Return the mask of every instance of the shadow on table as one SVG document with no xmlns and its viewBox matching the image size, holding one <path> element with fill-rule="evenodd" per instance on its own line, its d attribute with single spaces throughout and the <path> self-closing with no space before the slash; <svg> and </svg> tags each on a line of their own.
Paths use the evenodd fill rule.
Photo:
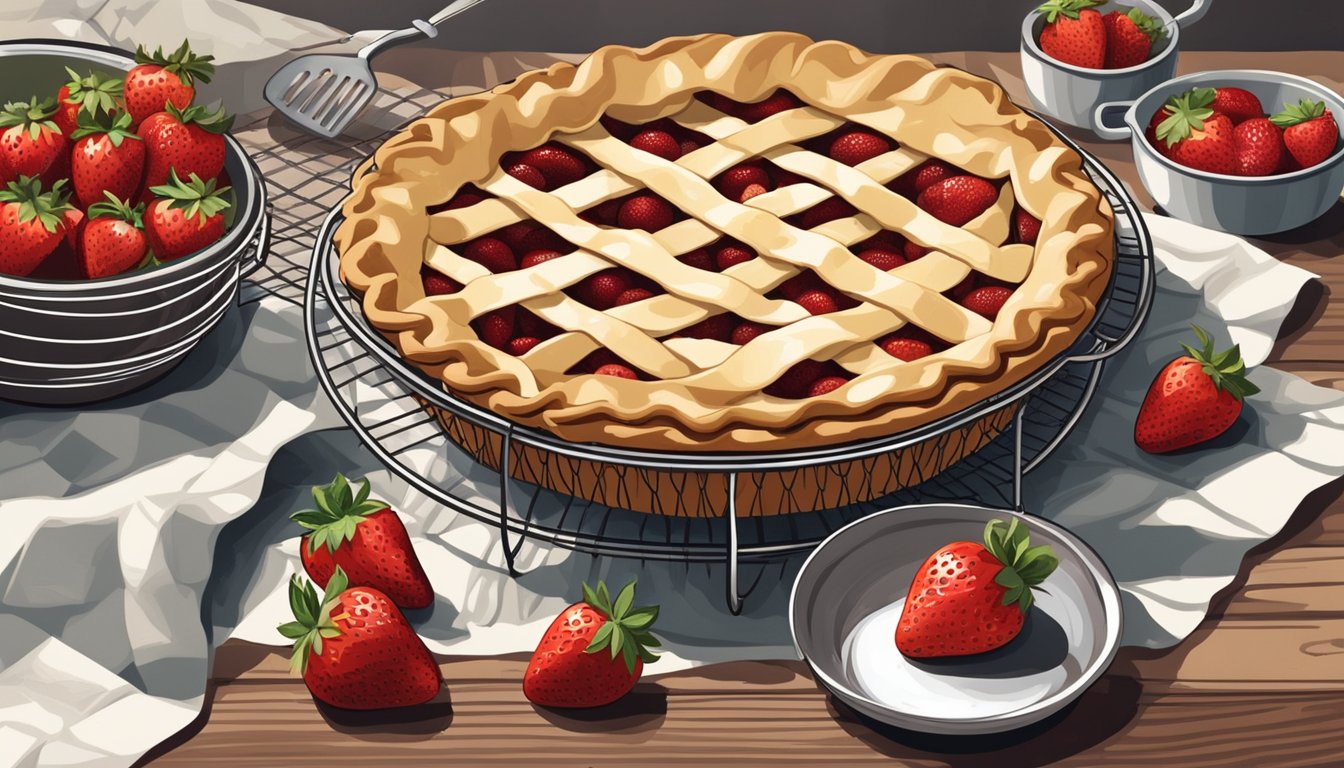
<svg viewBox="0 0 1344 768">
<path fill-rule="evenodd" d="M 651 735 L 660 728 L 667 714 L 667 689 L 658 683 L 643 682 L 637 684 L 631 692 L 621 699 L 607 706 L 590 709 L 573 709 L 551 708 L 533 705 L 533 709 L 546 721 L 563 730 L 580 733 L 600 733 L 619 732 L 624 735 L 645 733 Z"/>
<path fill-rule="evenodd" d="M 445 686 L 436 698 L 425 704 L 394 709 L 361 711 L 336 708 L 313 698 L 317 711 L 332 729 L 360 740 L 375 742 L 402 742 L 426 740 L 445 730 L 451 725 L 454 714 L 449 689 Z"/>
<path fill-rule="evenodd" d="M 1033 725 L 1004 733 L 979 736 L 951 736 L 920 733 L 886 725 L 859 713 L 833 697 L 828 698 L 828 709 L 839 725 L 849 734 L 881 754 L 895 758 L 946 763 L 962 768 L 990 768 L 1047 766 L 1087 750 L 1121 732 L 1136 717 L 1142 684 L 1130 676 L 1111 674 L 1098 681 L 1073 705 Z"/>
</svg>

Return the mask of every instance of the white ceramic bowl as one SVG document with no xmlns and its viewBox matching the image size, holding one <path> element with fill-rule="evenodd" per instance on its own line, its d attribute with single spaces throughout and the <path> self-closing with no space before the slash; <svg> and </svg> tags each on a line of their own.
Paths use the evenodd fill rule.
<svg viewBox="0 0 1344 768">
<path fill-rule="evenodd" d="M 895 647 L 895 629 L 909 587 L 924 560 L 942 546 L 958 540 L 978 541 L 988 520 L 1010 518 L 1015 512 L 953 503 L 897 507 L 857 520 L 830 535 L 803 564 L 794 586 L 789 613 L 795 643 L 820 683 L 856 711 L 887 724 L 919 732 L 965 735 L 995 733 L 1023 727 L 1055 713 L 1077 698 L 1104 672 L 1118 649 L 1121 627 L 1120 593 L 1101 559 L 1069 532 L 1041 518 L 1025 517 L 1033 544 L 1050 544 L 1061 562 L 1046 580 L 1021 634 L 1005 647 L 978 656 L 922 661 L 907 659 Z"/>
<path fill-rule="evenodd" d="M 1160 21 L 1168 34 L 1156 43 L 1149 59 L 1140 65 L 1123 69 L 1099 70 L 1079 67 L 1053 59 L 1042 52 L 1038 41 L 1045 22 L 1043 14 L 1035 10 L 1025 18 L 1021 30 L 1021 65 L 1029 97 L 1036 110 L 1047 116 L 1076 127 L 1094 129 L 1094 112 L 1101 103 L 1133 100 L 1148 90 L 1174 76 L 1178 54 L 1181 29 L 1202 18 L 1214 0 L 1196 0 L 1187 11 L 1174 18 L 1153 0 L 1123 0 L 1097 8 L 1103 13 L 1136 7 Z"/>
<path fill-rule="evenodd" d="M 1153 114 L 1171 97 L 1197 87 L 1239 87 L 1254 93 L 1270 115 L 1280 111 L 1285 104 L 1307 99 L 1323 101 L 1338 121 L 1344 121 L 1344 97 L 1309 79 L 1284 73 L 1253 70 L 1216 70 L 1192 74 L 1164 82 L 1132 101 L 1099 105 L 1096 110 L 1097 133 L 1103 138 L 1114 140 L 1130 139 L 1140 180 L 1158 206 L 1172 216 L 1210 228 L 1241 235 L 1263 235 L 1287 231 L 1309 223 L 1334 206 L 1344 189 L 1344 133 L 1334 154 L 1317 166 L 1290 173 L 1264 177 L 1244 177 L 1206 172 L 1182 166 L 1160 154 L 1145 138 L 1144 131 Z M 1115 127 L 1116 117 L 1123 112 L 1123 124 Z"/>
</svg>

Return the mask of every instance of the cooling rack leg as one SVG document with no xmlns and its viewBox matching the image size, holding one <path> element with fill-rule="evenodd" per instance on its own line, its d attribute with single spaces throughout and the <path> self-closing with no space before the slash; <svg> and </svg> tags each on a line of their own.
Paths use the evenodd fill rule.
<svg viewBox="0 0 1344 768">
<path fill-rule="evenodd" d="M 731 614 L 740 615 L 742 608 L 742 594 L 739 588 L 739 557 L 738 524 L 736 505 L 736 492 L 737 474 L 731 472 L 728 476 L 728 494 L 726 516 L 728 531 L 727 572 L 727 603 Z"/>
<path fill-rule="evenodd" d="M 515 577 L 519 575 L 514 563 L 517 550 L 511 545 L 508 521 L 509 500 L 508 496 L 509 480 L 509 467 L 512 431 L 511 426 L 503 435 L 501 443 L 501 455 L 499 465 L 499 526 L 502 548 L 509 574 Z"/>
<path fill-rule="evenodd" d="M 1025 465 L 1023 456 L 1024 430 L 1025 415 L 1028 409 L 1029 398 L 1023 398 L 1014 419 L 1013 496 L 1013 509 L 1020 513 L 1024 513 L 1023 494 L 1022 490 Z"/>
</svg>

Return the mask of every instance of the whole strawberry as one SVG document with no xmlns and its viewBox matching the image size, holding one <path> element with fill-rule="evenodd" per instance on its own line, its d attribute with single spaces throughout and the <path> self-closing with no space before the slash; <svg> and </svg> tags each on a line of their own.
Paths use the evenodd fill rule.
<svg viewBox="0 0 1344 768">
<path fill-rule="evenodd" d="M 68 147 L 68 139 L 52 119 L 56 112 L 55 102 L 51 98 L 41 102 L 34 98 L 27 102 L 10 102 L 0 113 L 0 183 L 7 183 L 21 176 L 39 176 L 57 161 Z"/>
<path fill-rule="evenodd" d="M 1215 87 L 1215 96 L 1209 108 L 1218 113 L 1225 115 L 1236 125 L 1246 120 L 1265 117 L 1265 112 L 1258 98 L 1248 90 L 1234 87 Z"/>
<path fill-rule="evenodd" d="M 135 198 L 140 191 L 145 161 L 145 147 L 139 137 L 129 131 L 131 116 L 121 113 L 110 126 L 100 125 L 87 115 L 81 112 L 79 128 L 71 135 L 75 141 L 71 161 L 71 170 L 75 196 L 81 205 L 87 207 L 104 200 L 104 193 L 110 193 L 115 199 L 128 200 Z"/>
<path fill-rule="evenodd" d="M 933 184 L 920 193 L 916 205 L 946 223 L 958 227 L 963 226 L 982 214 L 997 201 L 999 193 L 993 184 L 986 180 L 975 176 L 963 175 L 948 178 Z"/>
<path fill-rule="evenodd" d="M 148 241 L 143 229 L 143 203 L 133 207 L 108 191 L 104 200 L 91 205 L 88 210 L 88 219 L 80 230 L 80 246 L 77 250 L 86 276 L 90 278 L 110 277 L 130 271 L 145 261 L 148 253 Z"/>
<path fill-rule="evenodd" d="M 17 181 L 10 182 L 0 193 L 0 274 L 23 277 L 32 273 L 58 246 L 66 236 L 69 227 L 77 226 L 81 217 L 69 215 L 75 210 L 69 204 L 61 181 L 45 192 L 39 179 L 21 175 Z"/>
<path fill-rule="evenodd" d="M 1137 8 L 1131 8 L 1128 12 L 1112 11 L 1103 16 L 1107 38 L 1104 65 L 1106 69 L 1126 68 L 1136 66 L 1148 60 L 1152 46 L 1166 34 L 1157 20 L 1147 15 Z"/>
<path fill-rule="evenodd" d="M 232 125 L 232 117 L 219 110 L 208 112 L 206 108 L 198 105 L 182 109 L 170 104 L 167 109 L 150 116 L 141 123 L 138 131 L 145 144 L 146 154 L 145 185 L 152 186 L 167 183 L 170 170 L 175 170 L 183 178 L 193 174 L 207 180 L 218 178 L 224 166 L 226 150 L 224 135 Z"/>
<path fill-rule="evenodd" d="M 188 42 L 184 40 L 180 47 L 166 56 L 159 47 L 150 55 L 143 46 L 137 48 L 135 59 L 137 63 L 125 76 L 123 89 L 126 108 L 131 116 L 133 129 L 138 129 L 142 121 L 153 114 L 165 111 L 166 105 L 171 104 L 179 110 L 186 110 L 195 98 L 195 81 L 208 83 L 214 73 L 213 56 L 196 56 L 191 50 Z"/>
<path fill-rule="evenodd" d="M 921 565 L 910 588 L 896 629 L 895 644 L 902 654 L 916 659 L 974 655 L 1003 647 L 1019 634 L 1034 600 L 1033 591 L 1057 568 L 1058 560 L 1049 546 L 1030 547 L 1028 528 L 1014 516 L 1003 530 L 1003 520 L 992 520 L 985 527 L 982 543 L 963 541 L 951 543 L 934 553 Z"/>
<path fill-rule="evenodd" d="M 79 127 L 78 116 L 84 114 L 96 119 L 108 117 L 115 113 L 122 95 L 123 82 L 121 78 L 109 78 L 93 72 L 82 78 L 72 69 L 67 66 L 66 71 L 71 79 L 57 91 L 57 110 L 52 119 L 65 135 L 70 136 Z"/>
<path fill-rule="evenodd" d="M 1169 114 L 1156 128 L 1156 138 L 1166 146 L 1166 155 L 1175 162 L 1190 168 L 1221 174 L 1236 174 L 1238 166 L 1233 124 L 1227 116 L 1214 112 L 1210 106 L 1217 95 L 1214 88 L 1196 88 L 1168 100 L 1164 110 Z"/>
<path fill-rule="evenodd" d="M 1238 164 L 1237 174 L 1244 176 L 1266 176 L 1276 173 L 1281 164 L 1285 150 L 1282 130 L 1266 118 L 1256 117 L 1241 122 L 1234 128 L 1234 140 Z"/>
<path fill-rule="evenodd" d="M 343 570 L 352 585 L 372 587 L 386 594 L 401 608 L 416 609 L 427 607 L 433 601 L 434 593 L 427 577 L 411 545 L 406 529 L 397 515 L 386 502 L 370 499 L 370 484 L 363 480 L 357 492 L 352 492 L 349 481 L 338 473 L 332 483 L 311 489 L 317 508 L 295 512 L 290 518 L 309 531 L 302 539 L 300 553 L 305 570 L 317 585 L 325 587 L 337 570 Z"/>
<path fill-rule="evenodd" d="M 1237 345 L 1220 353 L 1215 353 L 1213 340 L 1200 328 L 1192 327 L 1203 348 L 1198 349 L 1182 344 L 1187 354 L 1168 363 L 1153 381 L 1138 414 L 1134 435 L 1137 446 L 1148 453 L 1167 453 L 1203 443 L 1223 433 L 1236 421 L 1242 410 L 1244 398 L 1260 391 L 1245 378 L 1246 368 Z"/>
<path fill-rule="evenodd" d="M 347 575 L 338 568 L 330 579 L 320 600 L 312 584 L 295 575 L 290 582 L 289 599 L 295 620 L 277 627 L 281 635 L 295 641 L 291 661 L 292 669 L 301 675 L 314 698 L 336 707 L 354 710 L 367 710 L 414 706 L 435 699 L 443 685 L 442 674 L 429 651 L 391 599 L 377 589 L 368 587 L 347 587 Z"/>
<path fill-rule="evenodd" d="M 1040 34 L 1039 44 L 1044 53 L 1061 62 L 1085 68 L 1100 69 L 1105 65 L 1107 45 L 1107 30 L 1101 14 L 1093 8 L 1103 4 L 1105 0 L 1050 0 L 1037 9 L 1045 17 L 1045 25 Z"/>
<path fill-rule="evenodd" d="M 216 188 L 216 180 L 204 181 L 193 173 L 188 183 L 179 179 L 175 171 L 171 171 L 169 184 L 150 187 L 149 191 L 156 198 L 149 204 L 145 221 L 151 245 L 158 261 L 167 261 L 191 254 L 209 246 L 221 238 L 226 228 L 222 212 L 231 204 L 222 196 L 230 187 Z"/>
<path fill-rule="evenodd" d="M 595 591 L 583 584 L 583 600 L 565 609 L 549 626 L 532 656 L 524 677 L 523 690 L 527 699 L 538 706 L 569 708 L 599 707 L 614 702 L 629 692 L 641 676 L 644 664 L 656 661 L 658 656 L 649 649 L 661 645 L 649 631 L 659 613 L 657 606 L 633 608 L 636 584 L 633 579 L 612 601 L 604 583 L 599 582 Z"/>
<path fill-rule="evenodd" d="M 1297 105 L 1285 104 L 1284 110 L 1269 119 L 1283 130 L 1283 138 L 1286 149 L 1298 166 L 1308 168 L 1319 164 L 1334 153 L 1340 139 L 1339 129 L 1334 117 L 1322 102 L 1303 99 Z"/>
</svg>

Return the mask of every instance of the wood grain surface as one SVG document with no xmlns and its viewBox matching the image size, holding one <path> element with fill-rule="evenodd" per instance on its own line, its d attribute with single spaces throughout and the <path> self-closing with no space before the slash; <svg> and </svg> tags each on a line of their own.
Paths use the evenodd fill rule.
<svg viewBox="0 0 1344 768">
<path fill-rule="evenodd" d="M 1070 709 L 1026 730 L 992 737 L 947 739 L 894 730 L 861 718 L 820 690 L 799 662 L 737 662 L 660 677 L 606 710 L 570 717 L 531 707 L 521 695 L 522 657 L 441 659 L 451 690 L 404 721 L 354 716 L 317 706 L 278 650 L 230 641 L 218 653 L 206 709 L 194 726 L 144 759 L 158 768 L 202 766 L 443 766 L 539 765 L 558 766 L 788 765 L 1019 766 L 1249 766 L 1341 766 L 1344 747 L 1344 482 L 1331 483 L 1308 497 L 1281 534 L 1250 552 L 1237 579 L 1216 597 L 1209 616 L 1189 639 L 1163 654 L 1124 648 L 1109 672 Z M 1252 241 L 1277 257 L 1321 275 L 1290 315 L 1269 363 L 1321 385 L 1344 390 L 1344 302 L 1331 301 L 1344 288 L 1344 207 L 1341 203 L 1315 223 L 1295 232 Z M 1231 67 L 1275 69 L 1306 75 L 1344 91 L 1344 53 L 1195 53 L 1183 55 L 1182 72 Z M 931 58 L 1000 80 L 1019 100 L 1023 97 L 1016 54 L 939 54 Z M 452 70 L 475 56 L 420 50 L 386 57 L 392 71 L 411 77 Z M 1072 133 L 1130 184 L 1145 205 L 1126 143 L 1106 144 Z"/>
</svg>

